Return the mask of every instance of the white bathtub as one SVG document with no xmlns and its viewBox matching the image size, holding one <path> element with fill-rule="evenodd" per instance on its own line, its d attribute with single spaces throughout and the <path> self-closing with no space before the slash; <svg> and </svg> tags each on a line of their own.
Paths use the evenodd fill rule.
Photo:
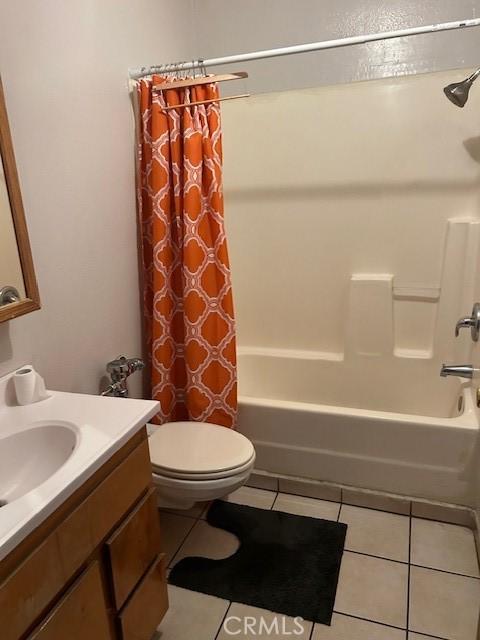
<svg viewBox="0 0 480 640">
<path fill-rule="evenodd" d="M 388 376 L 375 377 L 375 364 L 349 367 L 345 361 L 330 361 L 304 353 L 242 348 L 239 353 L 239 430 L 253 441 L 257 454 L 256 468 L 280 475 L 295 476 L 474 507 L 478 469 L 479 415 L 472 388 L 456 379 L 440 379 L 437 366 L 430 361 L 392 362 Z"/>
</svg>

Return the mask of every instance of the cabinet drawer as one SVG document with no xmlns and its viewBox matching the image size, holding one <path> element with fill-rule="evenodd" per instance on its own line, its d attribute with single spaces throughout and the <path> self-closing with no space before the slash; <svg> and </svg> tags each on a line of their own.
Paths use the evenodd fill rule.
<svg viewBox="0 0 480 640">
<path fill-rule="evenodd" d="M 122 462 L 92 494 L 89 500 L 89 509 L 88 514 L 93 538 L 96 544 L 105 538 L 128 510 L 138 499 L 152 483 L 152 475 L 148 444 L 145 440 Z"/>
<path fill-rule="evenodd" d="M 107 542 L 107 547 L 116 608 L 120 609 L 134 588 L 153 561 L 161 551 L 159 517 L 157 505 L 156 492 L 153 487 L 138 505 L 128 516 Z"/>
<path fill-rule="evenodd" d="M 67 592 L 47 618 L 33 634 L 29 636 L 29 640 L 84 640 L 88 638 L 99 640 L 112 640 L 103 587 L 98 562 L 93 562 Z"/>
<path fill-rule="evenodd" d="M 165 554 L 159 554 L 140 584 L 127 602 L 119 616 L 119 624 L 123 640 L 150 640 L 155 630 L 163 618 L 168 608 L 167 586 L 165 572 Z"/>
</svg>

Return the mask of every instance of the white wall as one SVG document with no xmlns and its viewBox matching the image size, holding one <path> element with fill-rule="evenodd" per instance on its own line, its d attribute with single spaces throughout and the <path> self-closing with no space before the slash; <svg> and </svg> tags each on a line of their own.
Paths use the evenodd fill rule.
<svg viewBox="0 0 480 640">
<path fill-rule="evenodd" d="M 0 326 L 0 375 L 32 360 L 52 388 L 95 393 L 106 362 L 119 354 L 141 355 L 136 235 L 132 114 L 127 87 L 128 67 L 193 57 L 191 0 L 84 0 L 77 2 L 58 0 L 0 1 L 0 65 L 43 309 Z M 133 388 L 139 390 L 139 375 Z"/>
<path fill-rule="evenodd" d="M 395 2 L 380 0 L 244 0 L 195 0 L 195 19 L 199 40 L 198 55 L 206 58 L 317 41 L 360 34 L 392 30 L 400 28 L 476 17 L 480 16 L 480 0 L 402 0 Z M 469 30 L 425 35 L 327 51 L 241 64 L 238 68 L 246 68 L 251 74 L 245 86 L 254 93 L 272 91 L 375 78 L 480 65 L 479 28 Z M 236 91 L 242 83 L 238 82 L 222 89 L 224 93 Z"/>
</svg>

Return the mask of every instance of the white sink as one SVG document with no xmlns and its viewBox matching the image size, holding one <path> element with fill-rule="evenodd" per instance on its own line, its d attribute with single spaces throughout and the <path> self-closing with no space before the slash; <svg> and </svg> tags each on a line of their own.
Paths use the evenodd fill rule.
<svg viewBox="0 0 480 640">
<path fill-rule="evenodd" d="M 0 439 L 0 505 L 9 504 L 43 483 L 62 467 L 72 454 L 78 441 L 76 430 L 74 426 L 60 423 L 52 424 L 41 423 L 4 437 Z"/>
<path fill-rule="evenodd" d="M 159 411 L 159 402 L 152 401 L 106 397 L 60 392 L 49 390 L 48 398 L 28 405 L 21 406 L 17 404 L 11 373 L 0 378 L 0 500 L 5 504 L 0 509 L 0 562 L 30 533 L 51 514 Z"/>
</svg>

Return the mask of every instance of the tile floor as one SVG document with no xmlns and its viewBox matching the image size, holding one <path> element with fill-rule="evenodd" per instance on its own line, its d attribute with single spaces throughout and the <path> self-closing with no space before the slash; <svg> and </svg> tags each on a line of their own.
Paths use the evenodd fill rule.
<svg viewBox="0 0 480 640">
<path fill-rule="evenodd" d="M 226 500 L 265 509 L 274 509 L 296 514 L 347 522 L 348 529 L 338 586 L 332 623 L 331 627 L 307 622 L 299 629 L 292 618 L 277 616 L 277 622 L 271 612 L 174 587 L 169 585 L 170 609 L 157 632 L 157 640 L 226 640 L 230 638 L 297 638 L 301 640 L 426 640 L 436 638 L 443 640 L 476 640 L 480 603 L 480 574 L 472 531 L 465 527 L 333 502 L 243 486 Z M 170 567 L 187 555 L 202 555 L 213 558 L 227 557 L 236 551 L 239 543 L 232 534 L 211 527 L 205 520 L 206 506 L 199 505 L 188 512 L 162 512 L 162 527 Z M 257 625 L 261 615 L 265 619 L 263 630 Z"/>
</svg>

